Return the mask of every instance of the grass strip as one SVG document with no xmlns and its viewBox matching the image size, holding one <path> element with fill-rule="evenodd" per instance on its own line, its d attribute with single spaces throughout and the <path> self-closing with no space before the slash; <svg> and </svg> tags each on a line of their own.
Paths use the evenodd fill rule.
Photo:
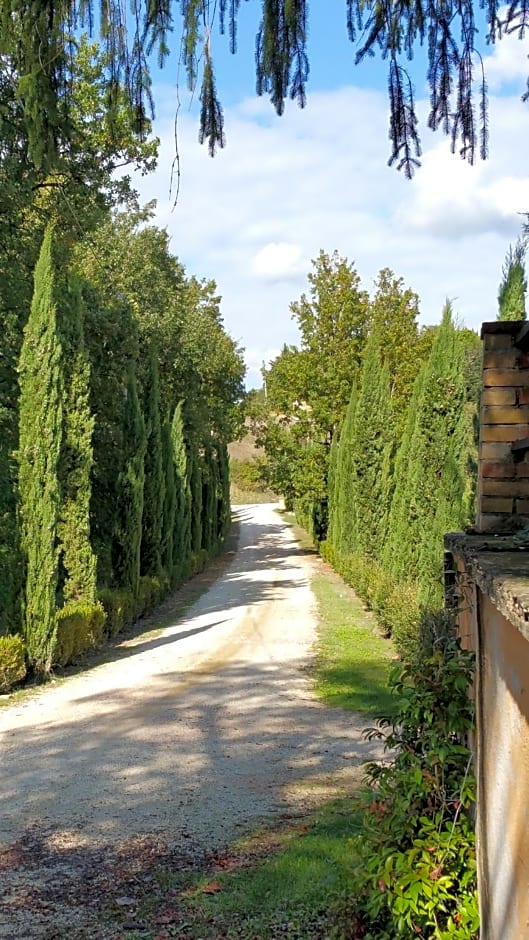
<svg viewBox="0 0 529 940">
<path fill-rule="evenodd" d="M 317 693 L 327 705 L 351 710 L 373 718 L 391 713 L 393 708 L 393 698 L 388 686 L 389 673 L 395 656 L 391 642 L 380 635 L 373 617 L 365 609 L 352 590 L 326 565 L 322 565 L 322 570 L 313 577 L 311 585 L 317 601 L 319 616 L 319 628 L 313 672 Z"/>
</svg>

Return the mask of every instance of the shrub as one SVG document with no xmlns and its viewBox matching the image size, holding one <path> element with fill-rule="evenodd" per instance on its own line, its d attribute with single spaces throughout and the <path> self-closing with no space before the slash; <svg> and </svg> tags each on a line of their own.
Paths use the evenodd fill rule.
<svg viewBox="0 0 529 940">
<path fill-rule="evenodd" d="M 205 568 L 211 556 L 206 550 L 202 549 L 199 552 L 193 553 L 189 559 L 187 560 L 184 575 L 184 580 L 191 578 L 202 572 Z"/>
<path fill-rule="evenodd" d="M 131 592 L 124 589 L 116 589 L 104 588 L 99 591 L 99 600 L 104 609 L 106 615 L 105 632 L 110 638 L 119 633 L 124 627 L 133 622 L 135 607 L 134 598 Z"/>
<path fill-rule="evenodd" d="M 53 657 L 53 663 L 64 666 L 70 663 L 79 655 L 99 645 L 103 638 L 103 631 L 106 615 L 103 606 L 99 603 L 92 604 L 82 601 L 71 601 L 56 613 L 56 636 Z"/>
<path fill-rule="evenodd" d="M 147 575 L 140 578 L 138 588 L 138 594 L 135 606 L 135 616 L 139 618 L 154 608 L 166 594 L 168 589 L 168 582 L 166 577 L 156 577 Z"/>
<path fill-rule="evenodd" d="M 396 585 L 387 598 L 381 620 L 384 628 L 392 635 L 397 652 L 402 659 L 409 661 L 417 655 L 420 642 L 420 631 L 419 627 L 421 616 L 420 605 L 418 597 L 418 586 L 414 583 Z"/>
<path fill-rule="evenodd" d="M 0 694 L 8 693 L 14 686 L 25 678 L 26 673 L 25 650 L 25 646 L 21 637 L 17 635 L 0 636 Z"/>
<path fill-rule="evenodd" d="M 370 593 L 371 595 L 371 606 L 379 624 L 386 636 L 390 636 L 393 628 L 391 618 L 388 614 L 388 607 L 390 602 L 390 598 L 394 591 L 396 586 L 392 578 L 382 567 L 379 563 L 376 563 L 376 577 Z"/>
<path fill-rule="evenodd" d="M 471 756 L 464 740 L 473 726 L 472 702 L 467 692 L 473 675 L 473 655 L 461 649 L 446 611 L 430 616 L 422 631 L 421 655 L 416 663 L 397 667 L 390 683 L 398 698 L 396 713 L 389 719 L 382 719 L 369 736 L 382 737 L 391 756 L 390 764 L 368 764 L 368 782 L 360 797 L 361 817 L 358 833 L 351 841 L 351 881 L 347 899 L 336 907 L 336 938 L 375 940 L 398 940 L 420 935 L 425 940 L 474 940 L 479 933 L 474 835 L 471 816 L 475 801 L 475 784 L 471 768 Z"/>
</svg>

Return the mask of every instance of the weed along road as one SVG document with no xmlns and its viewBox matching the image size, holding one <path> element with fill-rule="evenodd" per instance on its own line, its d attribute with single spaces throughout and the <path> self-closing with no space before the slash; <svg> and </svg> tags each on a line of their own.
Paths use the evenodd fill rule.
<svg viewBox="0 0 529 940">
<path fill-rule="evenodd" d="M 239 507 L 239 542 L 222 574 L 178 620 L 174 598 L 147 624 L 149 630 L 123 642 L 113 659 L 0 709 L 1 762 L 0 857 L 0 935 L 1 939 L 35 937 L 107 937 L 94 919 L 132 874 L 155 859 L 194 860 L 224 846 L 268 816 L 294 813 L 334 786 L 348 786 L 358 775 L 360 763 L 374 754 L 376 745 L 366 743 L 353 714 L 325 707 L 313 696 L 307 665 L 316 636 L 316 610 L 310 587 L 311 556 L 296 546 L 290 529 L 272 505 Z"/>
</svg>

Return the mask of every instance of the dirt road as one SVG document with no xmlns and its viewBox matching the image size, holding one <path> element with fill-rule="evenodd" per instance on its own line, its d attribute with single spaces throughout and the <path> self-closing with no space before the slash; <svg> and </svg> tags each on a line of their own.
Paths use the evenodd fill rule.
<svg viewBox="0 0 529 940">
<path fill-rule="evenodd" d="M 97 897 L 119 886 L 124 872 L 136 870 L 148 859 L 168 855 L 186 860 L 223 846 L 267 816 L 292 811 L 330 779 L 348 781 L 372 752 L 361 736 L 361 725 L 349 714 L 323 707 L 314 697 L 305 667 L 315 638 L 315 609 L 309 583 L 310 557 L 296 546 L 290 531 L 272 505 L 239 508 L 240 536 L 236 552 L 224 573 L 181 619 L 167 625 L 159 635 L 139 637 L 125 646 L 126 655 L 45 690 L 27 701 L 0 709 L 0 938 L 103 937 L 94 920 Z"/>
</svg>

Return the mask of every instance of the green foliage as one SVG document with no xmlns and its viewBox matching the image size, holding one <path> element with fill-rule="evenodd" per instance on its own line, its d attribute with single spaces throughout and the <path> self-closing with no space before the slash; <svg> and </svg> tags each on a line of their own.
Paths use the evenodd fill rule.
<svg viewBox="0 0 529 940">
<path fill-rule="evenodd" d="M 0 694 L 4 694 L 10 692 L 14 686 L 25 678 L 26 672 L 26 653 L 24 641 L 20 636 L 11 635 L 9 636 L 0 636 Z"/>
<path fill-rule="evenodd" d="M 425 357 L 421 349 L 417 321 L 419 313 L 419 298 L 410 288 L 405 288 L 403 279 L 396 277 L 390 269 L 384 268 L 379 272 L 375 287 L 375 295 L 371 303 L 372 331 L 378 338 L 381 359 L 388 371 L 390 384 L 392 409 L 397 428 L 401 431 L 416 376 Z"/>
<path fill-rule="evenodd" d="M 360 367 L 364 343 L 368 332 L 370 316 L 367 293 L 361 289 L 359 276 L 353 265 L 335 251 L 331 256 L 321 251 L 308 277 L 311 292 L 290 305 L 301 334 L 300 348 L 285 346 L 280 355 L 264 373 L 266 396 L 264 400 L 253 399 L 252 414 L 257 443 L 264 448 L 267 459 L 265 473 L 270 488 L 284 497 L 286 506 L 291 508 L 297 500 L 299 505 L 319 507 L 318 514 L 326 503 L 329 451 L 334 435 L 342 423 L 355 377 Z M 322 519 L 321 532 L 326 533 L 326 523 Z"/>
<path fill-rule="evenodd" d="M 164 574 L 160 573 L 158 577 L 146 575 L 139 578 L 138 589 L 134 612 L 135 618 L 143 616 L 150 611 L 160 602 L 167 592 L 169 586 L 168 580 Z"/>
<path fill-rule="evenodd" d="M 202 548 L 203 526 L 202 508 L 203 496 L 203 474 L 199 456 L 196 453 L 191 455 L 190 462 L 189 482 L 191 503 L 191 524 L 190 529 L 191 543 L 191 552 L 194 557 L 199 554 Z"/>
<path fill-rule="evenodd" d="M 230 474 L 231 482 L 241 489 L 246 491 L 259 493 L 264 491 L 267 487 L 266 481 L 263 475 L 263 467 L 261 462 L 255 459 L 241 460 L 230 458 Z"/>
<path fill-rule="evenodd" d="M 498 320 L 526 320 L 526 306 L 527 280 L 525 270 L 525 265 L 527 249 L 527 242 L 519 237 L 514 248 L 510 244 L 502 270 L 502 280 L 500 284 L 498 295 Z"/>
<path fill-rule="evenodd" d="M 64 396 L 61 347 L 58 325 L 58 298 L 53 228 L 49 228 L 46 233 L 35 272 L 35 286 L 30 315 L 25 331 L 20 361 L 19 458 L 19 484 L 22 546 L 25 554 L 26 569 L 24 633 L 30 662 L 38 673 L 46 673 L 51 665 L 56 631 L 55 609 L 59 570 L 58 545 L 58 528 L 60 512 L 60 493 L 58 473 L 63 433 L 63 402 Z"/>
<path fill-rule="evenodd" d="M 321 251 L 312 263 L 313 269 L 308 275 L 310 290 L 309 297 L 303 293 L 299 301 L 291 303 L 290 308 L 301 334 L 300 355 L 295 358 L 295 366 L 298 376 L 300 400 L 310 406 L 310 418 L 320 439 L 331 438 L 336 426 L 340 424 L 350 398 L 352 383 L 360 363 L 369 328 L 370 316 L 367 292 L 361 289 L 359 276 L 353 264 L 335 252 L 331 255 Z"/>
<path fill-rule="evenodd" d="M 106 618 L 104 626 L 106 634 L 111 637 L 122 631 L 124 627 L 133 622 L 135 616 L 136 602 L 131 592 L 124 589 L 101 588 L 99 592 L 99 600 L 106 614 Z"/>
<path fill-rule="evenodd" d="M 81 654 L 100 645 L 102 640 L 106 616 L 105 611 L 101 603 L 90 603 L 84 600 L 78 601 L 74 600 L 69 602 L 56 613 L 56 638 L 53 653 L 53 663 L 61 666 L 65 666 L 72 662 Z"/>
<path fill-rule="evenodd" d="M 395 436 L 390 389 L 390 380 L 387 368 L 383 365 L 381 353 L 381 339 L 377 333 L 372 333 L 366 345 L 359 390 L 354 407 L 354 422 L 347 424 L 341 437 L 341 446 L 350 452 L 350 469 L 347 477 L 342 476 L 342 499 L 349 488 L 348 505 L 354 506 L 355 524 L 351 534 L 352 549 L 374 559 L 380 555 L 384 539 L 390 500 L 390 486 L 388 476 L 384 471 L 389 464 L 395 445 Z"/>
<path fill-rule="evenodd" d="M 144 471 L 144 497 L 140 557 L 140 567 L 142 575 L 159 576 L 162 563 L 161 557 L 163 518 L 165 499 L 165 489 L 162 436 L 160 414 L 160 404 L 158 364 L 152 347 L 148 352 L 146 375 L 143 385 L 143 408 L 146 437 Z"/>
<path fill-rule="evenodd" d="M 219 470 L 219 500 L 217 513 L 218 527 L 218 539 L 222 542 L 228 534 L 230 528 L 231 522 L 230 485 L 230 463 L 227 444 L 219 442 L 217 446 Z"/>
<path fill-rule="evenodd" d="M 461 649 L 446 611 L 424 620 L 420 658 L 396 668 L 390 684 L 398 698 L 396 715 L 380 721 L 372 735 L 383 738 L 390 762 L 368 766 L 369 785 L 361 796 L 363 812 L 358 834 L 350 842 L 351 877 L 345 904 L 337 912 L 338 927 L 333 936 L 371 940 L 395 940 L 416 935 L 433 940 L 476 940 L 479 926 L 476 879 L 475 844 L 471 815 L 475 802 L 475 783 L 471 768 L 471 754 L 465 742 L 473 726 L 472 702 L 468 693 L 473 673 L 473 656 Z"/>
<path fill-rule="evenodd" d="M 59 541 L 59 560 L 62 576 L 59 587 L 66 602 L 83 599 L 88 605 L 96 601 L 96 559 L 90 543 L 90 519 L 91 475 L 93 464 L 92 436 L 94 423 L 89 403 L 89 383 L 90 369 L 84 343 L 80 289 L 76 284 L 68 288 L 66 284 L 62 287 L 60 332 L 63 367 L 63 431 L 58 474 L 60 489 L 60 508 L 57 532 Z"/>
<path fill-rule="evenodd" d="M 170 569 L 174 577 L 181 576 L 187 560 L 192 552 L 192 511 L 200 518 L 201 509 L 197 505 L 192 509 L 195 497 L 191 489 L 191 484 L 193 463 L 188 459 L 186 444 L 184 435 L 183 402 L 179 402 L 174 412 L 170 435 L 170 446 L 175 488 L 175 509 L 172 542 L 173 546 Z M 197 498 L 203 499 L 201 486 L 197 492 Z"/>
<path fill-rule="evenodd" d="M 471 446 L 466 409 L 466 381 L 463 368 L 463 349 L 453 322 L 451 309 L 448 303 L 444 310 L 442 324 L 435 337 L 430 355 L 416 381 L 405 430 L 395 465 L 395 488 L 388 524 L 388 535 L 382 555 L 383 564 L 396 582 L 418 581 L 422 600 L 435 608 L 442 600 L 442 532 L 460 529 L 468 522 L 466 494 L 466 460 Z"/>
<path fill-rule="evenodd" d="M 118 584 L 137 597 L 140 573 L 140 553 L 142 532 L 145 441 L 145 427 L 138 397 L 135 372 L 130 367 L 127 384 L 124 411 L 124 421 L 123 438 L 124 453 L 123 468 L 118 478 L 117 493 L 116 524 L 113 543 L 113 570 Z"/>
</svg>

